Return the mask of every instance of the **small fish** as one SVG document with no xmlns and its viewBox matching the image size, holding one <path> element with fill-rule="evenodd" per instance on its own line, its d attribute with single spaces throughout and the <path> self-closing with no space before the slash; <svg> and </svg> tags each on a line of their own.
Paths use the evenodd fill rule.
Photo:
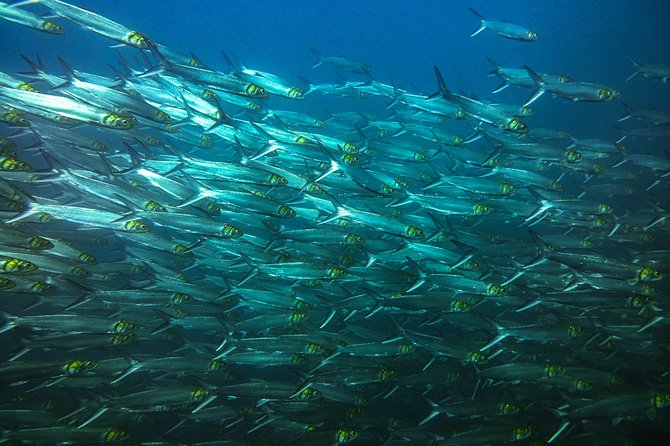
<svg viewBox="0 0 670 446">
<path fill-rule="evenodd" d="M 473 15 L 480 20 L 480 26 L 471 34 L 471 38 L 484 30 L 489 29 L 497 34 L 510 39 L 529 42 L 532 41 L 536 41 L 538 37 L 536 32 L 530 30 L 524 27 L 506 22 L 492 21 L 485 20 L 478 12 L 471 8 L 468 8 Z"/>
</svg>

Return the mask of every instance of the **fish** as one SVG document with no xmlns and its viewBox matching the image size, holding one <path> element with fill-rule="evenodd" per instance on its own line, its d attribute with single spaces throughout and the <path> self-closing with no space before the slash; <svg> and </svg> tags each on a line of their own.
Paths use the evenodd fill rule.
<svg viewBox="0 0 670 446">
<path fill-rule="evenodd" d="M 471 38 L 484 30 L 489 29 L 499 35 L 506 38 L 525 42 L 536 41 L 538 37 L 537 33 L 524 27 L 506 22 L 494 21 L 485 20 L 479 13 L 472 8 L 467 8 L 474 16 L 480 20 L 480 26 L 471 34 Z"/>
<path fill-rule="evenodd" d="M 13 43 L 0 65 L 0 417 L 0 437 L 14 443 L 123 444 L 393 445 L 398 444 L 616 444 L 651 433 L 661 439 L 668 423 L 668 228 L 668 124 L 663 105 L 627 87 L 619 92 L 596 81 L 622 85 L 629 73 L 593 71 L 594 84 L 567 76 L 581 61 L 574 56 L 533 61 L 531 50 L 545 51 L 543 40 L 505 54 L 502 47 L 472 48 L 448 70 L 455 80 L 447 86 L 436 64 L 432 72 L 397 54 L 393 63 L 411 67 L 406 76 L 344 57 L 319 56 L 313 71 L 294 73 L 239 49 L 237 32 L 224 45 L 260 71 L 232 60 L 208 60 L 212 43 L 207 39 L 190 49 L 172 34 L 148 37 L 145 7 L 138 5 L 127 25 L 119 3 L 96 14 L 62 0 L 32 0 L 0 7 L 0 17 L 18 17 L 26 40 Z M 84 43 L 117 59 L 110 71 L 84 58 L 49 54 L 51 40 L 76 49 Z M 532 41 L 538 36 L 520 25 L 482 20 L 481 26 L 510 39 Z M 488 55 L 512 62 L 502 67 L 488 58 L 499 81 L 496 101 L 486 92 Z M 524 90 L 507 89 L 512 85 L 533 90 L 533 101 L 546 91 L 568 100 L 524 106 Z M 15 57 L 27 70 L 16 74 L 11 55 L 29 44 L 40 49 L 40 55 Z M 45 33 L 52 15 L 69 31 L 56 37 Z M 588 120 L 576 122 L 579 110 L 618 127 L 607 128 Z M 421 75 L 436 75 L 437 93 L 421 84 Z M 456 27 L 450 35 L 458 47 L 469 35 Z M 649 83 L 649 92 L 661 96 L 662 83 Z M 337 77 L 329 79 L 322 65 L 332 66 Z M 298 43 L 292 55 L 311 54 Z M 224 28 L 234 16 L 217 17 Z M 41 7 L 47 18 L 26 11 Z M 377 43 L 363 49 L 385 49 Z"/>
<path fill-rule="evenodd" d="M 466 115 L 480 121 L 512 132 L 521 133 L 525 133 L 529 130 L 526 125 L 515 117 L 511 116 L 489 104 L 485 104 L 475 99 L 470 98 L 452 93 L 447 88 L 441 73 L 438 68 L 434 66 L 435 75 L 437 79 L 439 94 L 446 100 L 457 106 Z M 529 105 L 529 102 L 523 106 Z"/>
<path fill-rule="evenodd" d="M 549 92 L 554 95 L 573 101 L 604 102 L 614 99 L 620 96 L 620 92 L 609 87 L 592 83 L 576 82 L 550 83 L 545 80 L 530 67 L 524 66 L 535 83 L 537 88 L 535 92 L 526 102 L 524 106 L 530 105 L 545 92 Z"/>
<path fill-rule="evenodd" d="M 38 15 L 22 9 L 15 4 L 10 5 L 0 1 L 0 17 L 8 21 L 43 32 L 56 35 L 65 33 L 64 29 L 58 24 L 48 19 L 43 18 Z"/>
<path fill-rule="evenodd" d="M 638 74 L 642 74 L 644 77 L 648 77 L 653 79 L 660 80 L 665 84 L 670 77 L 670 66 L 661 63 L 657 64 L 650 64 L 642 65 L 637 63 L 629 57 L 629 60 L 633 66 L 634 72 L 625 80 L 627 81 L 631 79 Z"/>
</svg>

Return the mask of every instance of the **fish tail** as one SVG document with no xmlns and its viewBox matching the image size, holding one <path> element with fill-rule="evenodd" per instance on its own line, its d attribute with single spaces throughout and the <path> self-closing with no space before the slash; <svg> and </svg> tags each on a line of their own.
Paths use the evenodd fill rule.
<svg viewBox="0 0 670 446">
<path fill-rule="evenodd" d="M 312 68 L 315 68 L 323 64 L 324 62 L 323 57 L 319 52 L 312 48 L 309 49 L 317 56 L 319 60 L 318 61 L 315 65 L 312 66 Z"/>
<path fill-rule="evenodd" d="M 437 67 L 438 66 L 434 66 L 434 70 L 436 78 L 438 85 L 438 92 L 430 96 L 429 98 L 435 97 L 440 94 L 445 95 L 443 94 L 448 94 L 449 92 L 448 88 L 447 88 L 443 77 L 440 71 Z"/>
<path fill-rule="evenodd" d="M 471 37 L 472 37 L 478 34 L 484 30 L 487 26 L 486 22 L 482 16 L 475 10 L 472 8 L 468 8 L 471 13 L 477 18 L 481 21 L 478 27 L 470 36 Z"/>
<path fill-rule="evenodd" d="M 161 53 L 153 42 L 149 39 L 145 39 L 148 48 L 152 55 L 157 59 L 159 65 L 152 66 L 137 76 L 138 78 L 151 77 L 164 72 L 166 68 L 170 66 L 170 63 L 165 56 Z"/>
</svg>

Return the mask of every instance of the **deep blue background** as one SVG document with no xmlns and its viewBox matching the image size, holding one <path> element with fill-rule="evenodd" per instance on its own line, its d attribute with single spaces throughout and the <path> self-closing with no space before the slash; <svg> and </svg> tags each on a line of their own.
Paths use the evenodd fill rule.
<svg viewBox="0 0 670 446">
<path fill-rule="evenodd" d="M 577 80 L 601 83 L 621 90 L 623 97 L 635 107 L 663 107 L 670 102 L 670 85 L 637 77 L 625 83 L 632 70 L 627 55 L 641 63 L 670 62 L 670 2 L 621 0 L 607 1 L 338 1 L 260 0 L 252 2 L 143 0 L 89 1 L 74 2 L 117 21 L 181 52 L 192 51 L 211 67 L 228 69 L 219 51 L 223 49 L 247 66 L 271 72 L 292 80 L 301 75 L 318 82 L 336 81 L 335 73 L 327 67 L 310 68 L 317 61 L 309 48 L 316 48 L 324 54 L 350 57 L 370 65 L 377 80 L 407 87 L 412 84 L 428 94 L 436 89 L 431 65 L 439 65 L 450 88 L 501 101 L 521 103 L 531 94 L 528 90 L 510 88 L 496 95 L 489 94 L 498 84 L 498 79 L 486 77 L 491 68 L 485 57 L 490 56 L 504 66 L 531 66 L 542 72 L 567 74 Z M 64 36 L 49 36 L 0 20 L 0 53 L 1 69 L 8 72 L 26 69 L 17 53 L 40 54 L 49 68 L 59 72 L 55 59 L 56 53 L 67 59 L 73 67 L 92 72 L 109 73 L 108 64 L 117 62 L 116 51 L 107 47 L 114 42 L 83 30 L 65 19 L 56 18 L 68 30 Z M 552 126 L 568 130 L 577 137 L 597 137 L 616 139 L 620 133 L 611 125 L 623 111 L 620 104 L 568 104 L 564 101 L 543 97 L 534 104 L 539 116 L 528 121 L 531 126 Z M 540 40 L 530 43 L 507 40 L 488 31 L 469 38 L 479 22 L 468 10 L 471 5 L 486 18 L 510 21 L 538 31 Z M 27 9 L 40 12 L 47 10 L 39 5 L 30 5 Z M 132 57 L 137 51 L 125 47 L 124 54 Z"/>
</svg>

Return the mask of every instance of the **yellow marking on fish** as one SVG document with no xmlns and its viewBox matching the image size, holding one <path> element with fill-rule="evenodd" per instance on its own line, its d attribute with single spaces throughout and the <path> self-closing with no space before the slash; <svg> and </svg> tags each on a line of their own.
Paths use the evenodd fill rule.
<svg viewBox="0 0 670 446">
<path fill-rule="evenodd" d="M 0 265 L 0 269 L 5 272 L 25 273 L 34 271 L 38 269 L 36 265 L 30 262 L 23 260 L 15 258 L 11 258 L 3 261 Z"/>
</svg>

